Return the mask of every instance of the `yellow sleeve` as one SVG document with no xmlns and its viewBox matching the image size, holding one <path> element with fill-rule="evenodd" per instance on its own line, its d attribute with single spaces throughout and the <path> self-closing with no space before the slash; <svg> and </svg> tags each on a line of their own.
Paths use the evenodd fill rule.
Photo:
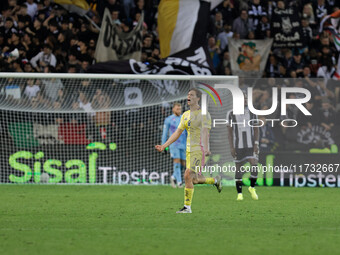
<svg viewBox="0 0 340 255">
<path fill-rule="evenodd" d="M 184 116 L 186 114 L 183 114 L 181 118 L 180 124 L 178 125 L 178 129 L 185 130 L 186 129 L 185 125 Z"/>
<path fill-rule="evenodd" d="M 211 117 L 209 113 L 208 111 L 206 115 L 203 115 L 203 120 L 202 127 L 205 128 L 209 129 L 210 131 L 211 127 Z"/>
</svg>

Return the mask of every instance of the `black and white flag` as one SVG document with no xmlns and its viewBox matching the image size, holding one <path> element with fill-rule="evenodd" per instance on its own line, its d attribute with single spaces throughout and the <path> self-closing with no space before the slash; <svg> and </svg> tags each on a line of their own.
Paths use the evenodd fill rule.
<svg viewBox="0 0 340 255">
<path fill-rule="evenodd" d="M 293 7 L 289 7 L 285 9 L 280 9 L 278 8 L 274 9 L 272 17 L 272 31 L 274 40 L 273 47 L 276 48 L 281 48 L 286 47 L 291 48 L 296 47 L 298 48 L 303 47 L 301 35 L 302 34 L 299 14 L 297 10 Z"/>
<path fill-rule="evenodd" d="M 119 60 L 134 59 L 138 61 L 141 57 L 142 41 L 142 33 L 144 14 L 143 13 L 138 23 L 130 32 L 124 32 L 121 27 L 113 22 L 111 15 L 108 9 L 105 9 L 104 15 L 98 40 L 95 53 L 95 58 L 97 62 L 102 62 L 115 60 Z"/>
</svg>

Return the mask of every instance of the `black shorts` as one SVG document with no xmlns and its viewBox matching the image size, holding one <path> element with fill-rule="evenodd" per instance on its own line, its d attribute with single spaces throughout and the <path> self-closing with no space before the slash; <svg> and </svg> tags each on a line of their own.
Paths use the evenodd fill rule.
<svg viewBox="0 0 340 255">
<path fill-rule="evenodd" d="M 248 159 L 254 158 L 252 159 L 258 159 L 258 156 L 254 153 L 254 149 L 252 148 L 244 148 L 242 149 L 236 149 L 236 158 L 234 160 L 235 163 L 240 163 Z"/>
</svg>

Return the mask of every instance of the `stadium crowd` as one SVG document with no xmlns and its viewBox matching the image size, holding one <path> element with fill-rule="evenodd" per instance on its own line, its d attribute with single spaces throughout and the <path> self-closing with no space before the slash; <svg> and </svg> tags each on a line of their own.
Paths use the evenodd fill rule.
<svg viewBox="0 0 340 255">
<path fill-rule="evenodd" d="M 238 0 L 225 0 L 211 12 L 211 24 L 206 46 L 218 75 L 232 75 L 228 45 L 228 38 L 251 39 L 259 39 L 272 38 L 271 19 L 274 8 L 284 9 L 292 5 L 298 9 L 301 21 L 303 48 L 272 48 L 262 77 L 267 78 L 266 83 L 251 84 L 255 89 L 256 106 L 260 109 L 268 109 L 271 105 L 271 88 L 279 82 L 281 86 L 298 86 L 308 88 L 312 94 L 312 100 L 306 107 L 314 113 L 312 118 L 300 115 L 296 109 L 288 110 L 288 118 L 300 120 L 302 130 L 310 128 L 314 125 L 320 125 L 338 141 L 339 132 L 335 127 L 339 124 L 340 118 L 339 103 L 340 87 L 335 80 L 339 54 L 330 33 L 326 32 L 319 33 L 320 20 L 326 15 L 339 10 L 340 2 L 333 0 L 298 0 L 294 1 Z M 92 22 L 74 13 L 70 13 L 62 7 L 49 0 L 7 0 L 0 6 L 0 72 L 51 72 L 84 73 L 88 66 L 95 63 L 94 54 L 99 32 L 95 25 L 100 26 L 105 8 L 109 9 L 115 23 L 130 30 L 137 24 L 142 11 L 144 11 L 142 62 L 154 62 L 160 59 L 159 40 L 157 30 L 157 12 L 158 0 L 87 0 L 91 8 L 88 14 Z M 20 87 L 22 97 L 34 106 L 37 102 L 51 104 L 54 108 L 63 107 L 64 85 L 62 80 L 44 81 L 32 79 Z M 272 150 L 278 140 L 282 141 L 291 136 L 297 139 L 296 135 L 286 134 L 286 130 L 272 130 L 268 124 L 262 132 L 263 150 Z M 85 110 L 88 104 L 110 104 L 110 100 L 105 95 L 99 100 L 97 94 L 85 95 L 80 88 L 78 95 L 65 95 L 69 98 L 72 97 L 75 108 L 79 107 Z M 19 52 L 19 58 L 13 57 L 10 53 L 17 48 Z M 246 86 L 247 82 L 241 80 L 241 86 Z"/>
</svg>

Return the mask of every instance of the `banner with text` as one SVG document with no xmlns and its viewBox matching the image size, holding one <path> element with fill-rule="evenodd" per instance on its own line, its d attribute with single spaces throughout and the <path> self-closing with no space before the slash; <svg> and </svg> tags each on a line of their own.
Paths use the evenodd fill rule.
<svg viewBox="0 0 340 255">
<path fill-rule="evenodd" d="M 272 34 L 274 39 L 273 48 L 282 48 L 286 47 L 290 48 L 295 47 L 303 47 L 301 36 L 302 35 L 300 17 L 298 12 L 299 11 L 292 7 L 284 9 L 275 8 L 273 12 L 272 17 Z"/>
<path fill-rule="evenodd" d="M 98 40 L 95 53 L 95 58 L 97 62 L 101 62 L 115 60 L 119 60 L 134 59 L 138 61 L 141 57 L 142 39 L 142 30 L 144 17 L 144 13 L 140 18 L 138 23 L 132 30 L 127 32 L 123 31 L 122 25 L 118 25 L 112 20 L 111 15 L 108 9 L 105 9 L 104 15 Z"/>
</svg>

